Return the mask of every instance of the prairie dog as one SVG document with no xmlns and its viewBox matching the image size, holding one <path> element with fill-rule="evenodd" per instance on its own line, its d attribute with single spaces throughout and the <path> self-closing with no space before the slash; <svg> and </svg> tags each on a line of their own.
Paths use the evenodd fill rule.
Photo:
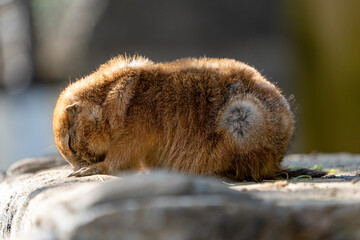
<svg viewBox="0 0 360 240">
<path fill-rule="evenodd" d="M 230 59 L 200 58 L 190 58 L 164 63 L 154 63 L 146 58 L 138 56 L 129 58 L 120 56 L 110 60 L 93 73 L 71 84 L 61 93 L 55 108 L 53 118 L 53 127 L 56 144 L 61 154 L 75 168 L 71 176 L 84 176 L 96 174 L 114 174 L 123 170 L 140 170 L 144 168 L 166 168 L 182 172 L 221 176 L 236 180 L 252 180 L 259 181 L 265 178 L 272 178 L 281 171 L 280 165 L 294 131 L 294 119 L 288 103 L 279 89 L 269 82 L 255 69 L 241 62 Z"/>
</svg>

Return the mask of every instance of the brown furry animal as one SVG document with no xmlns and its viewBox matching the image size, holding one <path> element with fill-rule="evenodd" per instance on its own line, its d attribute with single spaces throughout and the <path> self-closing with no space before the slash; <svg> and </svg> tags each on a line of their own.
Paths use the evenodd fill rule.
<svg viewBox="0 0 360 240">
<path fill-rule="evenodd" d="M 73 166 L 75 171 L 71 176 L 85 176 L 95 174 L 111 174 L 124 170 L 150 168 L 166 168 L 194 174 L 210 174 L 227 177 L 236 180 L 252 180 L 259 181 L 265 178 L 272 178 L 281 172 L 280 164 L 293 134 L 294 122 L 287 100 L 281 95 L 281 91 L 263 77 L 253 68 L 241 62 L 229 59 L 183 59 L 172 62 L 156 64 L 143 57 L 117 57 L 102 65 L 96 72 L 70 85 L 61 93 L 54 111 L 53 126 L 56 144 L 63 157 Z"/>
</svg>

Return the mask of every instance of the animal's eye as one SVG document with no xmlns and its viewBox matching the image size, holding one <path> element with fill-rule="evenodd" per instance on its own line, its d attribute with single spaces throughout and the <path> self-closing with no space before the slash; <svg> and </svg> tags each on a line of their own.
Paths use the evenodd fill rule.
<svg viewBox="0 0 360 240">
<path fill-rule="evenodd" d="M 76 154 L 76 152 L 73 148 L 71 144 L 71 135 L 69 135 L 68 142 L 68 146 L 70 150 L 73 154 Z"/>
</svg>

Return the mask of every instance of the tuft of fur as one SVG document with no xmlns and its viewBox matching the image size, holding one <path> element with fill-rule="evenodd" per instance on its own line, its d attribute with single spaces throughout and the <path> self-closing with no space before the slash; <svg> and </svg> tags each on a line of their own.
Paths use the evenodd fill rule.
<svg viewBox="0 0 360 240">
<path fill-rule="evenodd" d="M 235 141 L 241 145 L 250 145 L 254 142 L 262 142 L 262 137 L 266 132 L 266 128 L 264 128 L 266 123 L 266 119 L 264 119 L 263 112 L 264 110 L 259 107 L 260 104 L 253 101 L 245 100 L 238 100 L 233 102 L 227 106 L 225 111 L 222 116 L 222 126 L 228 129 Z M 246 148 L 250 150 L 251 145 Z"/>
<path fill-rule="evenodd" d="M 56 145 L 64 158 L 73 166 L 75 171 L 71 176 L 83 176 L 101 173 L 106 174 L 113 174 L 123 170 L 151 168 L 165 168 L 195 174 L 211 174 L 230 178 L 236 180 L 253 180 L 258 181 L 276 176 L 281 171 L 280 164 L 293 133 L 294 121 L 289 105 L 279 89 L 269 82 L 255 69 L 241 62 L 232 59 L 194 58 L 181 59 L 173 62 L 155 63 L 141 56 L 129 57 L 120 56 L 109 61 L 93 73 L 69 85 L 60 95 L 54 110 L 53 127 Z"/>
</svg>

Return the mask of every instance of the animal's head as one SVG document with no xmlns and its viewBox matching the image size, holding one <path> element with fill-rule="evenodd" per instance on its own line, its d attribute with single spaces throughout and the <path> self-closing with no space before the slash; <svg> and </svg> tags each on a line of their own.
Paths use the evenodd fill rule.
<svg viewBox="0 0 360 240">
<path fill-rule="evenodd" d="M 75 96 L 70 86 L 60 95 L 54 111 L 53 120 L 53 127 L 55 142 L 62 156 L 73 166 L 75 170 L 104 160 L 108 149 L 110 139 L 109 130 L 103 115 L 103 109 L 100 105 L 90 102 L 85 99 Z"/>
</svg>

